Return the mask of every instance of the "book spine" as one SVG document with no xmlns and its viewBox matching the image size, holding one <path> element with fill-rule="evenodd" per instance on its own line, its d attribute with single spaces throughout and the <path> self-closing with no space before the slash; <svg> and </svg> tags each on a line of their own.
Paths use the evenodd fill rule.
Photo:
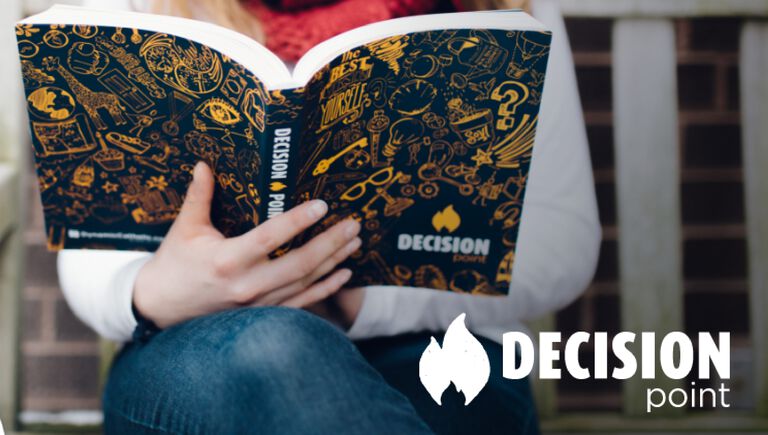
<svg viewBox="0 0 768 435">
<path fill-rule="evenodd" d="M 264 170 L 260 216 L 262 221 L 276 216 L 292 208 L 295 204 L 295 182 L 298 169 L 298 156 L 301 133 L 301 125 L 300 108 L 292 106 L 294 110 L 284 110 L 283 105 L 270 105 L 267 109 L 267 123 L 263 156 Z M 283 95 L 292 91 L 282 91 L 281 101 L 284 105 Z M 297 97 L 289 100 L 300 101 Z"/>
</svg>

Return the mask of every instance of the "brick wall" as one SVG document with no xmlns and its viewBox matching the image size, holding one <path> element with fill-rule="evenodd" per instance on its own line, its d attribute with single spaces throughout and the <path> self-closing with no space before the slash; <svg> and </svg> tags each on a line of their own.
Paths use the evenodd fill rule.
<svg viewBox="0 0 768 435">
<path fill-rule="evenodd" d="M 728 330 L 734 332 L 734 347 L 748 345 L 748 312 L 741 168 L 737 57 L 739 20 L 729 19 L 699 19 L 678 21 L 680 128 L 682 165 L 682 214 L 684 225 L 685 325 L 687 332 Z M 36 187 L 29 185 L 30 206 L 27 232 L 28 266 L 24 303 L 24 383 L 23 408 L 29 410 L 92 409 L 98 407 L 98 345 L 96 337 L 75 318 L 65 304 L 57 285 L 54 255 L 45 251 L 41 210 Z M 576 61 L 580 89 L 586 117 L 604 237 L 599 265 L 595 280 L 585 295 L 558 315 L 558 326 L 566 334 L 577 330 L 617 332 L 620 328 L 618 289 L 616 209 L 613 166 L 611 68 L 611 22 L 607 20 L 569 19 L 568 24 Z M 560 409 L 565 410 L 620 409 L 620 383 L 613 381 L 572 382 L 567 379 L 560 383 Z"/>
</svg>

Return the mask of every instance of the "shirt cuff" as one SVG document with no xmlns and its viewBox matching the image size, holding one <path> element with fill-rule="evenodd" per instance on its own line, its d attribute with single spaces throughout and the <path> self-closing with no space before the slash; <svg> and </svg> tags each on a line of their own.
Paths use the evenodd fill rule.
<svg viewBox="0 0 768 435">
<path fill-rule="evenodd" d="M 133 311 L 133 292 L 136 279 L 139 272 L 146 262 L 150 260 L 153 256 L 147 256 L 132 261 L 123 266 L 114 276 L 113 282 L 115 310 L 110 312 L 115 316 L 113 319 L 104 319 L 108 322 L 113 324 L 112 330 L 119 333 L 121 341 L 129 341 L 138 323 Z"/>
<path fill-rule="evenodd" d="M 381 326 L 394 320 L 397 294 L 392 287 L 386 286 L 370 286 L 364 288 L 364 295 L 361 309 L 351 327 L 347 332 L 347 336 L 353 340 L 363 339 L 381 335 Z"/>
</svg>

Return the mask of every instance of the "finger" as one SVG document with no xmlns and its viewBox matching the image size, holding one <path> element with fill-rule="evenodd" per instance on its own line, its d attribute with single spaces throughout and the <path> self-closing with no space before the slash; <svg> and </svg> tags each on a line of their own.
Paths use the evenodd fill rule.
<svg viewBox="0 0 768 435">
<path fill-rule="evenodd" d="M 261 281 L 261 291 L 257 291 L 253 296 L 258 296 L 267 292 L 284 286 L 310 275 L 326 260 L 357 236 L 360 230 L 360 224 L 356 221 L 349 219 L 339 223 L 317 236 L 301 247 L 293 250 L 281 257 L 254 267 L 252 272 L 253 278 Z"/>
<path fill-rule="evenodd" d="M 249 303 L 260 299 L 275 290 L 288 285 L 310 275 L 327 259 L 341 249 L 359 233 L 360 225 L 356 221 L 346 220 L 338 223 L 314 238 L 305 245 L 279 258 L 263 262 L 248 268 L 241 279 L 232 287 L 233 297 L 237 303 Z"/>
<path fill-rule="evenodd" d="M 351 269 L 342 269 L 335 272 L 330 276 L 324 280 L 313 285 L 305 291 L 301 292 L 293 297 L 282 303 L 281 305 L 296 308 L 302 308 L 314 304 L 327 298 L 340 290 L 343 285 L 348 282 L 352 275 Z"/>
<path fill-rule="evenodd" d="M 346 245 L 324 261 L 314 272 L 296 281 L 267 294 L 257 302 L 260 305 L 278 305 L 302 291 L 306 289 L 318 280 L 330 272 L 345 260 L 361 246 L 362 242 L 360 238 L 355 238 Z"/>
<path fill-rule="evenodd" d="M 188 188 L 187 193 L 179 213 L 174 223 L 174 227 L 185 227 L 191 225 L 211 225 L 210 213 L 212 200 L 214 192 L 214 179 L 211 170 L 206 163 L 201 161 L 196 164 L 193 171 L 193 179 Z"/>
<path fill-rule="evenodd" d="M 328 207 L 323 200 L 313 200 L 301 204 L 282 214 L 267 220 L 255 228 L 244 234 L 227 240 L 226 245 L 227 256 L 234 262 L 238 262 L 242 268 L 253 265 L 257 261 L 263 259 L 276 249 L 315 223 L 327 213 Z"/>
</svg>

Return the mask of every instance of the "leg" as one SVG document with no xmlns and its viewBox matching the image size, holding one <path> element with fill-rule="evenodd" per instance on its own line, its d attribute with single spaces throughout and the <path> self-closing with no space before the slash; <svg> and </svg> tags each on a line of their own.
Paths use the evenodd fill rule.
<svg viewBox="0 0 768 435">
<path fill-rule="evenodd" d="M 192 434 L 240 433 L 281 434 L 308 433 L 329 434 L 333 433 L 370 434 L 385 428 L 392 433 L 430 433 L 405 397 L 390 387 L 362 357 L 348 339 L 329 323 L 301 310 L 268 307 L 235 310 L 196 319 L 163 331 L 147 341 L 128 344 L 114 364 L 104 396 L 105 428 L 107 434 L 177 433 Z"/>
<path fill-rule="evenodd" d="M 437 405 L 429 395 L 422 385 L 419 378 L 419 359 L 430 341 L 431 334 L 425 333 L 367 340 L 356 343 L 362 353 L 390 384 L 409 398 L 419 414 L 437 434 L 459 434 L 472 433 L 495 434 L 539 434 L 538 421 L 530 387 L 527 379 L 519 380 L 510 380 L 502 377 L 502 350 L 501 345 L 478 336 L 487 353 L 491 366 L 491 374 L 487 385 L 468 406 L 464 406 L 464 396 L 456 391 L 452 384 L 442 395 L 442 406 Z"/>
</svg>

